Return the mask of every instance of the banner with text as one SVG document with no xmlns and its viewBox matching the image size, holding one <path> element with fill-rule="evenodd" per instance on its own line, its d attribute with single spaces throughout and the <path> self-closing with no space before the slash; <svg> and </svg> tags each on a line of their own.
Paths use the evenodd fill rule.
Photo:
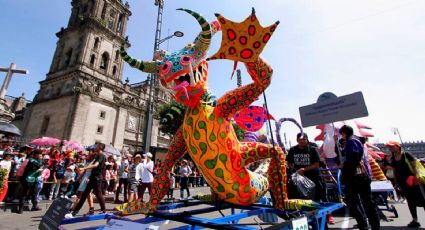
<svg viewBox="0 0 425 230">
<path fill-rule="evenodd" d="M 317 102 L 317 103 L 305 106 L 299 108 L 302 125 L 304 127 L 314 126 L 314 125 L 331 123 L 334 122 L 369 116 L 362 92 L 357 92 L 355 93 L 335 98 L 331 98 Z"/>
</svg>

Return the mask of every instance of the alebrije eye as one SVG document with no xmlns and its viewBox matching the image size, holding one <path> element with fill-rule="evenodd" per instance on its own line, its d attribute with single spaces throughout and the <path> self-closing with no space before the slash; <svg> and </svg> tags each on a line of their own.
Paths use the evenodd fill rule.
<svg viewBox="0 0 425 230">
<path fill-rule="evenodd" d="M 172 66 L 171 62 L 166 62 L 160 66 L 159 76 L 160 75 L 161 76 L 165 76 L 170 70 Z"/>
<path fill-rule="evenodd" d="M 193 62 L 193 58 L 191 56 L 185 55 L 181 57 L 180 62 L 182 65 L 186 66 Z"/>
</svg>

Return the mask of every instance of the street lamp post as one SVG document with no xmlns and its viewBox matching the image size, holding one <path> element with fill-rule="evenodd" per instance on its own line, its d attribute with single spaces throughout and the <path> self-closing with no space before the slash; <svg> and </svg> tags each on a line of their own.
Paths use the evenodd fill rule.
<svg viewBox="0 0 425 230">
<path fill-rule="evenodd" d="M 157 84 L 156 75 L 151 73 L 148 77 L 149 89 L 149 93 L 147 109 L 146 113 L 147 113 L 145 122 L 145 126 L 143 134 L 143 149 L 144 153 L 149 152 L 151 144 L 152 126 L 154 105 L 153 96 L 155 85 Z M 160 44 L 169 39 L 175 36 L 177 37 L 181 37 L 184 35 L 183 32 L 179 31 L 174 32 L 174 34 L 161 39 L 161 35 L 162 21 L 164 1 L 162 0 L 155 0 L 155 5 L 158 6 L 157 23 L 156 28 L 154 48 L 153 55 L 155 55 L 155 53 L 159 48 Z"/>
<path fill-rule="evenodd" d="M 398 135 L 400 142 L 401 146 L 403 146 L 403 143 L 400 132 L 399 133 L 399 129 L 394 127 L 395 128 L 391 128 L 391 131 L 395 134 L 393 135 Z"/>
</svg>

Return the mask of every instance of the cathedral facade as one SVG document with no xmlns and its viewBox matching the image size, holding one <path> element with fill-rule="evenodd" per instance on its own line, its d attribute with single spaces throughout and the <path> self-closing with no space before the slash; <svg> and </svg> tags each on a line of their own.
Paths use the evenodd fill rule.
<svg viewBox="0 0 425 230">
<path fill-rule="evenodd" d="M 111 145 L 121 150 L 128 149 L 133 150 L 143 146 L 142 140 L 149 97 L 149 82 L 145 81 L 135 84 L 129 84 L 128 80 L 122 83 L 122 75 L 125 64 L 121 58 L 119 51 L 122 43 L 130 45 L 125 36 L 126 27 L 131 13 L 128 3 L 124 3 L 120 0 L 73 0 L 71 15 L 67 27 L 62 29 L 57 33 L 58 41 L 49 71 L 45 80 L 40 82 L 40 88 L 32 103 L 28 105 L 23 121 L 22 130 L 25 138 L 29 139 L 44 136 L 55 137 L 60 139 L 77 141 L 85 145 L 101 142 Z M 152 131 L 151 146 L 164 148 L 168 146 L 169 138 L 159 133 L 158 128 L 159 121 L 154 118 Z M 156 87 L 153 93 L 154 102 L 157 106 L 170 101 L 170 95 Z"/>
</svg>

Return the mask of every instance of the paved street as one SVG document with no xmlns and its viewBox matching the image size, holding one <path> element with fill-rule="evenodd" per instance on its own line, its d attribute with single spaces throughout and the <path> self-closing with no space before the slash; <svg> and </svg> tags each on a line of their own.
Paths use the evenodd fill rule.
<svg viewBox="0 0 425 230">
<path fill-rule="evenodd" d="M 38 229 L 38 225 L 40 221 L 50 204 L 45 201 L 44 200 L 40 206 L 44 209 L 42 211 L 32 212 L 25 212 L 22 214 L 11 213 L 10 210 L 4 211 L 0 211 L 0 229 Z M 390 220 L 389 222 L 381 221 L 382 229 L 386 230 L 397 229 L 410 229 L 405 227 L 410 221 L 410 214 L 406 204 L 394 203 L 395 206 L 398 212 L 399 216 L 398 218 L 393 218 L 394 214 L 386 211 L 383 211 Z M 330 225 L 329 229 L 351 229 L 355 222 L 352 218 L 345 217 L 342 211 L 342 214 L 334 215 L 335 225 Z M 78 229 L 84 227 L 101 225 L 105 224 L 105 221 L 100 221 L 88 222 L 81 224 L 66 225 L 64 229 Z M 191 188 L 191 195 L 195 195 L 199 193 L 209 193 L 209 187 L 201 187 L 199 188 Z M 418 209 L 418 214 L 421 225 L 425 227 L 425 213 L 423 209 Z M 183 224 L 170 221 L 167 225 L 161 225 L 161 229 L 166 229 L 183 225 Z M 107 196 L 107 208 L 112 210 L 116 205 L 112 204 L 112 195 Z M 217 212 L 213 212 L 205 215 L 198 215 L 201 217 L 205 217 L 212 218 L 221 216 L 221 214 Z M 79 214 L 83 214 L 89 211 L 86 204 Z M 143 218 L 143 215 L 137 215 L 135 216 L 131 216 L 130 219 L 136 219 Z M 174 193 L 174 197 L 178 197 L 180 193 L 177 189 Z M 244 221 L 253 222 L 256 220 L 250 219 Z M 97 203 L 95 203 L 95 208 L 98 209 L 99 207 Z M 251 217 L 254 218 L 259 221 L 258 217 Z M 225 216 L 228 211 L 224 211 Z"/>
</svg>

